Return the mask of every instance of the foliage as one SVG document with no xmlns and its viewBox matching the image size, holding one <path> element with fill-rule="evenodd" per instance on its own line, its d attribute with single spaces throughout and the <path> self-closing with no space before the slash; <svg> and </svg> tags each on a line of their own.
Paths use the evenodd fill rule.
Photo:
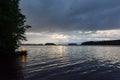
<svg viewBox="0 0 120 80">
<path fill-rule="evenodd" d="M 24 25 L 25 21 L 26 23 L 25 16 L 20 12 L 21 10 L 19 8 L 19 1 L 21 0 L 0 0 L 0 46 L 1 50 L 14 51 L 17 47 L 18 49 L 18 45 L 22 40 L 26 40 L 25 34 L 24 34 L 27 29 L 31 27 L 27 25 Z"/>
</svg>

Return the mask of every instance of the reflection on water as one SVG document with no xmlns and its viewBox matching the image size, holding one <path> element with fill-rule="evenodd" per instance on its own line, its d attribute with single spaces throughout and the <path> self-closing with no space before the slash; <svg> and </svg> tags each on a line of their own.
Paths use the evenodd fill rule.
<svg viewBox="0 0 120 80">
<path fill-rule="evenodd" d="M 28 46 L 27 48 L 29 53 L 27 57 L 26 65 L 23 71 L 25 79 L 28 80 L 120 80 L 120 51 L 119 47 L 111 46 L 112 47 L 108 46 Z M 23 62 L 26 60 L 23 56 Z"/>
<path fill-rule="evenodd" d="M 65 52 L 64 46 L 59 46 L 55 48 L 53 46 L 53 50 L 56 54 L 52 56 L 57 57 L 61 57 L 65 55 L 64 50 Z"/>
<path fill-rule="evenodd" d="M 24 69 L 22 68 L 26 66 L 25 65 L 26 57 L 20 56 L 0 56 L 0 80 L 25 80 L 24 77 L 22 70 Z"/>
<path fill-rule="evenodd" d="M 27 56 L 26 55 L 22 55 L 21 58 L 22 66 L 23 70 L 26 66 L 26 58 Z"/>
<path fill-rule="evenodd" d="M 0 77 L 0 80 L 42 80 L 120 80 L 120 48 L 119 50 L 120 47 L 114 46 L 26 46 L 26 47 L 28 51 L 28 55 L 26 56 L 22 56 L 11 58 L 10 57 L 0 58 L 1 59 L 0 74 L 3 77 Z"/>
<path fill-rule="evenodd" d="M 25 63 L 26 61 L 26 56 L 24 55 L 22 55 L 21 58 L 22 63 Z"/>
</svg>

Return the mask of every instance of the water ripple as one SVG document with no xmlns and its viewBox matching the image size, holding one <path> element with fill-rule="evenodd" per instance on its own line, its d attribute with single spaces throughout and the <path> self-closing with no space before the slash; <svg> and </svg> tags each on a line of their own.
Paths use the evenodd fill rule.
<svg viewBox="0 0 120 80">
<path fill-rule="evenodd" d="M 29 54 L 27 58 L 26 64 L 26 68 L 23 71 L 27 80 L 120 80 L 120 76 L 119 78 L 120 72 L 120 52 L 119 47 L 111 47 L 97 46 L 93 47 L 87 46 L 89 47 L 79 46 L 47 46 L 29 47 L 28 45 Z"/>
</svg>

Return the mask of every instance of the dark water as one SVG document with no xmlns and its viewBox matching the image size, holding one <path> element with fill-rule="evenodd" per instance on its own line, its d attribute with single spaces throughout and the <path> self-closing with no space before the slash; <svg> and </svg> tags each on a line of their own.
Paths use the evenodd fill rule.
<svg viewBox="0 0 120 80">
<path fill-rule="evenodd" d="M 22 56 L 17 57 L 15 56 L 7 56 L 3 55 L 5 56 L 1 55 L 0 56 L 0 80 L 25 80 L 22 70 L 23 70 L 22 64 L 23 65 L 21 60 L 22 58 Z"/>
<path fill-rule="evenodd" d="M 8 70 L 3 70 L 5 69 L 4 67 L 2 72 L 0 72 L 1 73 L 9 73 L 8 75 L 6 76 L 10 77 L 8 80 L 120 80 L 120 47 L 118 46 L 26 46 L 28 53 L 27 57 L 23 56 L 17 58 L 11 59 L 7 58 L 9 59 L 8 61 L 12 60 L 13 63 L 5 64 L 1 63 L 1 65 L 6 65 Z M 11 76 L 12 76 L 14 77 L 11 78 Z M 13 66 L 10 66 L 11 65 Z"/>
</svg>

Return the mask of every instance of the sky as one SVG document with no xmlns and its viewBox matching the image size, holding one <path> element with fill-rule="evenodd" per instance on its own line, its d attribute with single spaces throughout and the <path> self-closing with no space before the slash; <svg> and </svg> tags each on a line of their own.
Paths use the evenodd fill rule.
<svg viewBox="0 0 120 80">
<path fill-rule="evenodd" d="M 26 36 L 28 40 L 22 43 L 59 43 L 57 44 L 66 43 L 80 43 L 85 41 L 98 40 L 108 40 L 119 39 L 120 37 L 119 32 L 120 34 L 120 0 L 21 0 L 20 3 L 20 8 L 22 13 L 26 16 L 26 17 L 27 22 L 25 23 L 32 26 L 32 28 L 28 30 L 27 29 Z"/>
</svg>

